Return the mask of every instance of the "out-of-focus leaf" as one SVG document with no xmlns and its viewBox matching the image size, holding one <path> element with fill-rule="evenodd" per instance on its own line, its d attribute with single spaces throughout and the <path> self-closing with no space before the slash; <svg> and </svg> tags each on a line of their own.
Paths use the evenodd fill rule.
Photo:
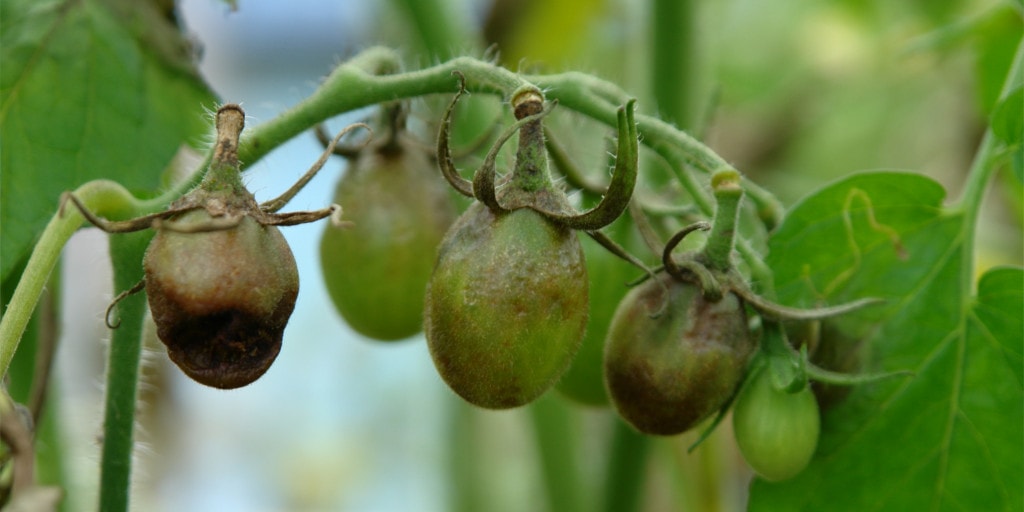
<svg viewBox="0 0 1024 512">
<path fill-rule="evenodd" d="M 1013 61 L 1015 51 L 1021 38 L 1024 22 L 1018 9 L 1004 3 L 998 6 L 972 26 L 975 52 L 974 66 L 975 70 L 976 89 L 982 110 L 986 114 L 991 113 L 1000 95 L 1007 73 Z M 1017 115 L 1022 116 L 1019 109 Z"/>
<path fill-rule="evenodd" d="M 1024 139 L 1024 87 L 1018 87 L 996 105 L 992 116 L 991 127 L 995 136 L 1009 146 L 1020 145 Z"/>
<path fill-rule="evenodd" d="M 1010 151 L 1009 160 L 1009 166 L 1018 183 L 1024 183 L 1024 142 L 1024 86 L 1019 86 L 996 106 L 993 112 L 991 123 L 993 134 L 1005 144 Z"/>
<path fill-rule="evenodd" d="M 55 1 L 5 0 L 0 6 L 2 48 L 0 74 L 0 168 L 4 169 L 0 178 L 0 277 L 3 281 L 26 255 L 55 208 L 60 194 L 92 179 L 109 178 L 139 192 L 152 191 L 159 183 L 160 174 L 182 143 L 201 144 L 208 127 L 202 109 L 214 106 L 214 99 L 205 84 L 189 69 L 185 47 L 175 26 L 154 3 L 110 0 Z"/>
<path fill-rule="evenodd" d="M 768 264 L 773 268 L 781 301 L 790 304 L 834 303 L 867 296 L 884 298 L 885 304 L 850 316 L 845 323 L 874 322 L 874 328 L 856 333 L 867 337 L 870 371 L 913 370 L 914 376 L 855 387 L 847 399 L 824 413 L 821 441 L 812 464 L 793 480 L 776 484 L 756 480 L 751 487 L 750 510 L 788 511 L 793 510 L 1017 510 L 1024 499 L 1024 436 L 1024 378 L 1022 372 L 1024 273 L 1019 269 L 997 269 L 982 277 L 976 296 L 962 285 L 973 271 L 963 257 L 974 230 L 961 213 L 944 209 L 942 187 L 924 176 L 881 172 L 848 177 L 808 197 L 793 209 L 772 239 Z"/>
<path fill-rule="evenodd" d="M 499 47 L 502 60 L 512 66 L 523 63 L 531 65 L 540 64 L 551 67 L 559 67 L 570 61 L 581 58 L 587 50 L 595 24 L 600 20 L 607 3 L 602 0 L 525 1 L 512 0 L 495 2 L 488 24 L 485 28 L 485 36 Z"/>
</svg>

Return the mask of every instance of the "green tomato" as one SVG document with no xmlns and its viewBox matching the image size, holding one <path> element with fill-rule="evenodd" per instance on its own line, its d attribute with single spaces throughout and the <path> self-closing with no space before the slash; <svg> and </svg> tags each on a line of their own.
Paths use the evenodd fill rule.
<svg viewBox="0 0 1024 512">
<path fill-rule="evenodd" d="M 343 228 L 327 225 L 321 240 L 320 257 L 327 291 L 340 314 L 354 330 L 367 337 L 379 340 L 401 340 L 421 332 L 424 293 L 432 268 L 436 249 L 457 213 L 446 186 L 426 152 L 404 142 L 396 148 L 366 148 L 352 163 L 338 185 L 334 200 L 344 208 L 344 218 L 352 222 L 352 226 Z"/>
<path fill-rule="evenodd" d="M 815 451 L 820 431 L 819 406 L 809 386 L 796 393 L 788 393 L 774 388 L 768 367 L 762 367 L 743 388 L 736 400 L 733 412 L 733 424 L 736 441 L 745 459 L 762 478 L 769 481 L 781 481 L 789 479 L 801 472 L 809 463 Z"/>
<path fill-rule="evenodd" d="M 549 221 L 534 210 L 525 208 L 496 213 L 476 201 L 452 227 L 441 246 L 427 292 L 424 327 L 430 353 L 440 375 L 453 390 L 467 401 L 483 408 L 500 409 L 521 406 L 535 399 L 552 386 L 566 370 L 580 346 L 588 316 L 588 283 L 582 250 L 576 234 Z"/>
</svg>

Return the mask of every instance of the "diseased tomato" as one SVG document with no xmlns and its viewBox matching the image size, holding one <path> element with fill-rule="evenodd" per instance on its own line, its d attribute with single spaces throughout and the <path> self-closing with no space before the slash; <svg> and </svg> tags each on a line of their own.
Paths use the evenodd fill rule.
<svg viewBox="0 0 1024 512">
<path fill-rule="evenodd" d="M 284 328 L 294 308 L 299 286 L 298 275 L 294 257 L 277 227 L 261 225 L 250 217 L 243 217 L 235 228 L 205 232 L 183 233 L 159 229 L 146 252 L 144 263 L 146 291 L 158 336 L 167 347 L 170 358 L 189 376 L 202 384 L 225 389 L 241 387 L 257 379 L 268 369 L 280 350 Z M 210 222 L 211 216 L 204 208 L 183 213 L 174 221 L 184 225 Z"/>
<path fill-rule="evenodd" d="M 535 211 L 525 208 L 496 213 L 477 201 L 453 226 L 441 246 L 427 293 L 425 313 L 425 328 L 429 349 L 440 375 L 456 393 L 477 406 L 494 409 L 517 407 L 533 400 L 556 383 L 578 350 L 587 321 L 588 303 L 588 285 L 582 250 L 575 233 L 551 222 Z"/>
<path fill-rule="evenodd" d="M 732 395 L 741 379 L 754 345 L 748 327 L 743 302 L 731 292 L 716 302 L 705 299 L 698 286 L 677 280 L 665 273 L 632 289 L 619 306 L 608 333 L 604 362 L 606 384 L 613 403 L 619 414 L 640 432 L 658 435 L 674 435 L 688 430 L 720 409 Z"/>
</svg>

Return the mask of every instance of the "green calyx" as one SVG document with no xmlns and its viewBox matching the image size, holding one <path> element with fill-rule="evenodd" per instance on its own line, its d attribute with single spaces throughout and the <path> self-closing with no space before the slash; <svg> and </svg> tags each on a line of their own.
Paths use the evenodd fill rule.
<svg viewBox="0 0 1024 512">
<path fill-rule="evenodd" d="M 547 151 L 542 120 L 556 107 L 556 102 L 546 103 L 540 89 L 531 85 L 521 86 L 512 93 L 511 102 L 517 121 L 500 135 L 487 154 L 483 164 L 475 173 L 472 181 L 463 178 L 453 164 L 449 145 L 451 117 L 455 106 L 465 89 L 465 78 L 460 72 L 453 72 L 460 81 L 460 88 L 443 115 L 438 137 L 437 154 L 442 174 L 452 187 L 462 194 L 476 199 L 496 213 L 521 208 L 531 208 L 553 222 L 566 228 L 593 232 L 606 226 L 620 216 L 630 202 L 637 175 L 638 136 L 635 119 L 635 99 L 628 102 L 618 110 L 618 151 L 615 168 L 607 194 L 597 206 L 585 212 L 576 212 L 569 203 L 564 192 L 553 183 L 549 170 Z M 519 137 L 516 161 L 510 174 L 502 184 L 497 182 L 496 163 L 498 151 L 517 132 Z"/>
</svg>

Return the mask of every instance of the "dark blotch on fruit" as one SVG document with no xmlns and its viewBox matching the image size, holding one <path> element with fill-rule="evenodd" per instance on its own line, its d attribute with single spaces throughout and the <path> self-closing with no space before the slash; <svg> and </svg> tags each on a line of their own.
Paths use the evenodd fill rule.
<svg viewBox="0 0 1024 512">
<path fill-rule="evenodd" d="M 534 400 L 555 384 L 568 367 L 580 344 L 588 317 L 588 284 L 582 250 L 575 233 L 552 223 L 536 212 L 527 208 L 496 214 L 478 202 L 473 204 L 452 227 L 441 246 L 427 293 L 425 316 L 425 331 L 431 355 L 440 375 L 455 392 L 474 405 L 494 409 L 517 407 Z"/>
<path fill-rule="evenodd" d="M 224 389 L 237 388 L 253 382 L 267 370 L 279 352 L 286 323 L 294 307 L 298 291 L 298 273 L 292 254 L 279 230 L 272 226 L 263 226 L 247 216 L 233 229 L 196 233 L 180 233 L 163 230 L 158 232 L 147 251 L 144 261 L 147 295 L 159 338 L 167 347 L 170 358 L 190 377 L 203 384 Z M 207 221 L 211 216 L 204 210 L 194 210 L 178 218 L 182 223 Z"/>
<path fill-rule="evenodd" d="M 630 291 L 619 306 L 609 331 L 605 356 L 605 379 L 612 401 L 620 415 L 640 432 L 657 435 L 674 435 L 688 430 L 720 409 L 736 389 L 754 347 L 747 325 L 746 315 L 741 300 L 731 293 L 716 303 L 706 300 L 696 285 L 680 282 L 664 274 L 657 280 L 650 280 Z M 665 285 L 671 301 L 660 315 L 652 318 L 665 304 Z"/>
</svg>

